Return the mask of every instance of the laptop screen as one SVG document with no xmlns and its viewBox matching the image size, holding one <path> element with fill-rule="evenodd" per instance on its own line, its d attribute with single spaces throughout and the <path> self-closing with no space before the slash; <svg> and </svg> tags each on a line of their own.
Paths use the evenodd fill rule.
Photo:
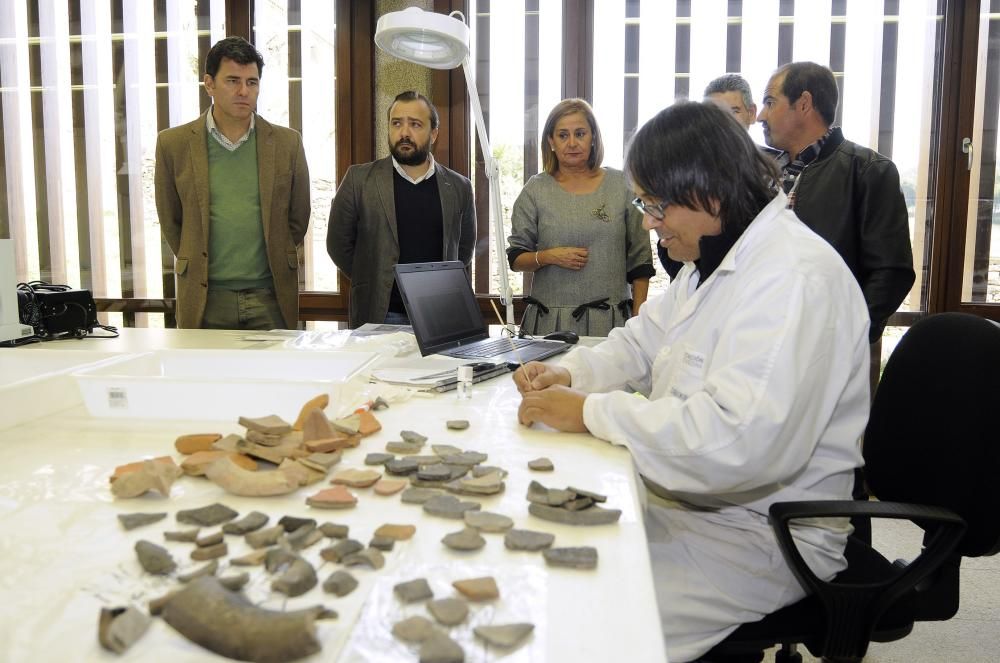
<svg viewBox="0 0 1000 663">
<path fill-rule="evenodd" d="M 422 354 L 428 354 L 444 350 L 488 337 L 488 331 L 479 309 L 463 264 L 458 261 L 400 264 L 395 267 L 397 283 Z"/>
</svg>

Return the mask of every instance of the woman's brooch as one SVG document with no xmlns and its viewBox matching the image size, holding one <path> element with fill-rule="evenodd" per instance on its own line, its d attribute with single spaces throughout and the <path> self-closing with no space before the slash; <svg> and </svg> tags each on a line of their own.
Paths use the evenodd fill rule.
<svg viewBox="0 0 1000 663">
<path fill-rule="evenodd" d="M 611 218 L 608 214 L 606 210 L 606 204 L 602 204 L 600 207 L 592 210 L 592 215 L 603 222 L 607 223 L 611 223 Z"/>
</svg>

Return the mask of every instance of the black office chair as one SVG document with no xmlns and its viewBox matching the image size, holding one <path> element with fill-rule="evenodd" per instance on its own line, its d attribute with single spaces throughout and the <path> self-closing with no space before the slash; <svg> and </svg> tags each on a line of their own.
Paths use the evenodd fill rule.
<svg viewBox="0 0 1000 663">
<path fill-rule="evenodd" d="M 829 501 L 777 503 L 770 508 L 770 519 L 786 562 L 811 595 L 756 622 L 743 625 L 703 657 L 710 662 L 760 661 L 763 650 L 781 644 L 776 661 L 802 661 L 795 645 L 802 644 L 815 656 L 834 661 L 862 661 L 870 642 L 889 642 L 909 635 L 915 622 L 948 620 L 958 611 L 960 558 L 992 555 L 1000 551 L 1000 445 L 993 417 L 1000 404 L 1000 325 L 968 314 L 944 313 L 921 319 L 904 335 L 888 361 L 874 399 L 864 441 L 864 476 L 871 493 L 881 501 Z M 802 517 L 903 518 L 924 529 L 923 551 L 913 562 L 890 562 L 859 536 L 851 535 L 845 553 L 849 566 L 829 583 L 814 576 L 798 552 L 789 531 L 789 521 Z"/>
</svg>

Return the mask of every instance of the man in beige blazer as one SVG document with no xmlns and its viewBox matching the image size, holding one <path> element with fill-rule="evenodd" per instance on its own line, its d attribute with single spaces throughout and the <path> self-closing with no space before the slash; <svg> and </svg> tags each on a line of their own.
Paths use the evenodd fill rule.
<svg viewBox="0 0 1000 663">
<path fill-rule="evenodd" d="M 192 122 L 162 131 L 157 139 L 155 179 L 156 205 L 162 232 L 176 259 L 177 298 L 176 319 L 179 328 L 269 329 L 274 328 L 296 328 L 298 319 L 298 250 L 308 227 L 311 207 L 308 168 L 300 134 L 291 129 L 270 124 L 255 113 L 263 60 L 254 47 L 238 36 L 218 41 L 206 57 L 205 89 L 214 101 L 208 111 Z"/>
</svg>

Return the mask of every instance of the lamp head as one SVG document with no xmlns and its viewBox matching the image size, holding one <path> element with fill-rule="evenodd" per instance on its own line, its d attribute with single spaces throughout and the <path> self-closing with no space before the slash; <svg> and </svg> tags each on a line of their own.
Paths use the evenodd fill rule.
<svg viewBox="0 0 1000 663">
<path fill-rule="evenodd" d="M 464 21 L 454 17 L 425 11 L 415 6 L 403 10 L 385 14 L 378 20 L 374 40 L 377 46 L 385 52 L 402 60 L 436 69 L 446 70 L 458 67 L 469 55 L 469 30 Z"/>
</svg>

